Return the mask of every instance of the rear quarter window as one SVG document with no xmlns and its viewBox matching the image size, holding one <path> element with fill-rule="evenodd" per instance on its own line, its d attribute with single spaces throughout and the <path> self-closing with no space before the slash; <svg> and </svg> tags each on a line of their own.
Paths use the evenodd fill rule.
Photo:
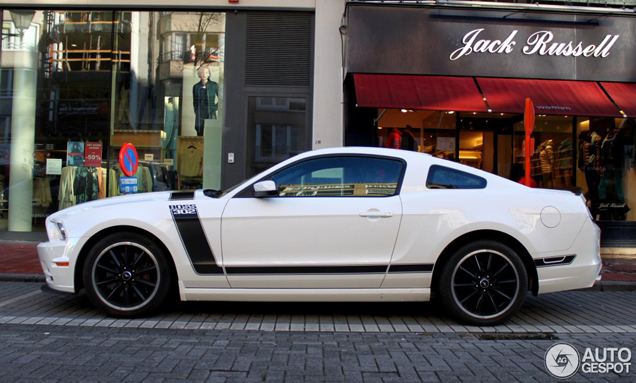
<svg viewBox="0 0 636 383">
<path fill-rule="evenodd" d="M 434 165 L 430 167 L 426 183 L 427 188 L 432 189 L 483 189 L 486 187 L 487 183 L 486 179 L 469 173 L 454 169 L 438 165 Z"/>
</svg>

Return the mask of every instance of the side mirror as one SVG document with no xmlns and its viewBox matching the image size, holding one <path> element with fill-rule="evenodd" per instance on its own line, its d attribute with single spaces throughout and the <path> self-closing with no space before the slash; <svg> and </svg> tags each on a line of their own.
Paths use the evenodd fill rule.
<svg viewBox="0 0 636 383">
<path fill-rule="evenodd" d="M 253 189 L 253 196 L 257 198 L 270 197 L 274 196 L 278 196 L 278 190 L 277 186 L 275 182 L 271 180 L 265 180 L 254 184 Z"/>
</svg>

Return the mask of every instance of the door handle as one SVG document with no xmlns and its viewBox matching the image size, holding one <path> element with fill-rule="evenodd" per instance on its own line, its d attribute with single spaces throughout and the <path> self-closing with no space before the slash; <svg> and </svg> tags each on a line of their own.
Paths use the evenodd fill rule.
<svg viewBox="0 0 636 383">
<path fill-rule="evenodd" d="M 371 217 L 376 218 L 374 217 L 385 218 L 389 218 L 393 216 L 393 213 L 391 212 L 378 212 L 380 211 L 372 212 L 373 211 L 369 212 L 359 213 L 360 217 Z"/>
</svg>

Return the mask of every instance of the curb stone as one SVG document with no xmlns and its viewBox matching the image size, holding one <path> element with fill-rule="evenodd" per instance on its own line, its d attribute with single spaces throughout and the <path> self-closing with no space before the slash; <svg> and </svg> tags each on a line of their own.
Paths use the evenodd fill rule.
<svg viewBox="0 0 636 383">
<path fill-rule="evenodd" d="M 0 282 L 46 282 L 44 274 L 30 274 L 8 273 L 0 273 Z"/>
</svg>

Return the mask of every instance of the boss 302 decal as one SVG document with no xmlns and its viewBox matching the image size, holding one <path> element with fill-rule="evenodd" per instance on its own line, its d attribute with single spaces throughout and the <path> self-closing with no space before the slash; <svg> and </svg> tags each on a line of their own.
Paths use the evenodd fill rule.
<svg viewBox="0 0 636 383">
<path fill-rule="evenodd" d="M 177 204 L 169 206 L 172 217 L 187 254 L 195 270 L 199 274 L 223 274 L 222 268 L 217 265 L 213 252 L 206 237 L 198 213 L 196 204 Z"/>
</svg>

